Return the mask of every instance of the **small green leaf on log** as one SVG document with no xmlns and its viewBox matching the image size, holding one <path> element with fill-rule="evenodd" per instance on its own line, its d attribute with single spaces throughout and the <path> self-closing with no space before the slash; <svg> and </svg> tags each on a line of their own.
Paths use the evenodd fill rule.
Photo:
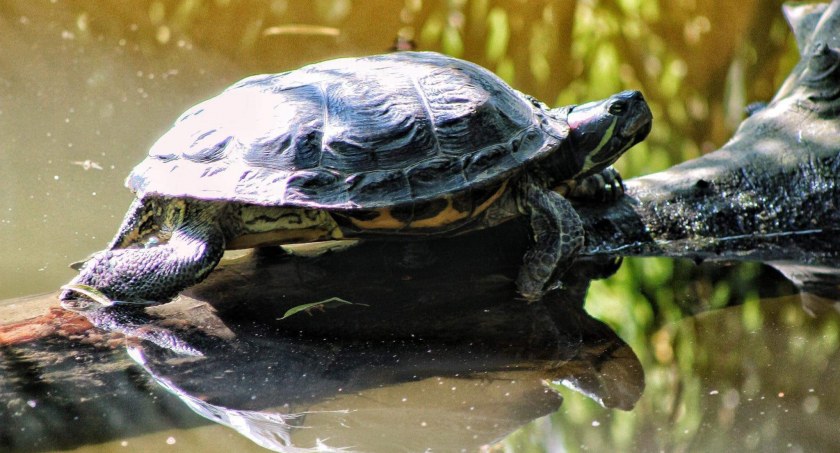
<svg viewBox="0 0 840 453">
<path fill-rule="evenodd" d="M 338 297 L 332 297 L 327 299 L 320 301 L 299 305 L 288 310 L 285 313 L 279 320 L 285 319 L 300 312 L 304 311 L 308 312 L 313 309 L 323 310 L 327 308 L 332 308 L 343 305 L 353 305 L 368 306 L 367 304 L 355 303 L 356 304 Z"/>
</svg>

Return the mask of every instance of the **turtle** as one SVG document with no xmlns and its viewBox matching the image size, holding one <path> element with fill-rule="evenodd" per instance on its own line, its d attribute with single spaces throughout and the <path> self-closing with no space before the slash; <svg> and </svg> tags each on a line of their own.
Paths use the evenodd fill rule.
<svg viewBox="0 0 840 453">
<path fill-rule="evenodd" d="M 567 197 L 580 182 L 595 178 L 613 188 L 622 183 L 610 165 L 623 153 L 648 135 L 653 117 L 640 91 L 622 91 L 603 100 L 553 109 L 532 97 L 515 90 L 490 71 L 472 63 L 438 53 L 409 51 L 354 58 L 334 59 L 282 73 L 248 77 L 185 112 L 151 148 L 148 155 L 128 176 L 125 184 L 137 195 L 108 248 L 91 256 L 59 297 L 64 302 L 90 297 L 78 288 L 94 288 L 116 303 L 161 303 L 205 278 L 219 262 L 225 250 L 339 239 L 418 239 L 455 235 L 493 226 L 523 215 L 529 217 L 534 243 L 525 256 L 516 284 L 523 298 L 536 301 L 547 289 L 552 275 L 565 269 L 585 241 L 581 220 Z"/>
</svg>

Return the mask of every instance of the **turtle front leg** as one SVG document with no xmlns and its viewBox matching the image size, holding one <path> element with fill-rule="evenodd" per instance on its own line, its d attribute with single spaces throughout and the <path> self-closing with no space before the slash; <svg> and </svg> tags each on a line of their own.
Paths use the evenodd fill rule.
<svg viewBox="0 0 840 453">
<path fill-rule="evenodd" d="M 621 176 L 615 168 L 611 166 L 604 169 L 599 172 L 589 176 L 578 182 L 565 196 L 575 200 L 595 202 L 612 202 L 617 200 L 624 195 L 625 189 Z"/>
<path fill-rule="evenodd" d="M 523 264 L 516 283 L 521 295 L 529 301 L 537 301 L 550 288 L 551 278 L 555 273 L 562 273 L 570 265 L 573 258 L 584 245 L 584 233 L 581 220 L 569 201 L 559 194 L 526 180 L 521 183 L 518 193 L 518 204 L 523 213 L 530 217 L 530 223 L 535 243 L 525 255 Z"/>
<path fill-rule="evenodd" d="M 225 249 L 224 235 L 217 223 L 198 220 L 179 225 L 174 231 L 168 241 L 143 248 L 118 248 L 105 250 L 96 254 L 85 263 L 78 276 L 71 281 L 69 285 L 87 285 L 95 288 L 114 301 L 151 303 L 165 301 L 174 296 L 181 290 L 203 280 L 218 263 Z M 64 290 L 60 296 L 61 300 L 69 300 L 79 297 L 73 290 Z"/>
</svg>

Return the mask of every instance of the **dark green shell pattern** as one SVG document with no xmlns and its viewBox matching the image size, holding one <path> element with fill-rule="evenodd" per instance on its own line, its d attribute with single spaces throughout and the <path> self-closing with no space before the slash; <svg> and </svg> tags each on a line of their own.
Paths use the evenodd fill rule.
<svg viewBox="0 0 840 453">
<path fill-rule="evenodd" d="M 140 198 L 151 195 L 237 202 L 271 206 L 293 206 L 332 209 L 366 209 L 418 203 L 496 184 L 556 149 L 569 132 L 567 124 L 547 117 L 545 111 L 485 69 L 471 63 L 430 52 L 402 52 L 361 58 L 332 60 L 284 73 L 249 77 L 186 112 L 152 148 L 148 157 L 131 172 L 126 183 Z"/>
</svg>

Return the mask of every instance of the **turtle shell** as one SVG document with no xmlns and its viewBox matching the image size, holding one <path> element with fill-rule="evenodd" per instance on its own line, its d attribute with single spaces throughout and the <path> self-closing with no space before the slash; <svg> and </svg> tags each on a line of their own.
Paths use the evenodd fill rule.
<svg viewBox="0 0 840 453">
<path fill-rule="evenodd" d="M 547 118 L 544 110 L 485 69 L 465 61 L 430 52 L 401 52 L 376 56 L 332 60 L 284 73 L 245 78 L 216 97 L 190 108 L 151 149 L 148 157 L 133 170 L 126 183 L 140 198 L 152 195 L 238 202 L 272 206 L 293 206 L 332 209 L 366 209 L 418 203 L 494 184 L 523 169 L 528 162 L 547 156 L 569 132 L 566 123 Z"/>
</svg>

